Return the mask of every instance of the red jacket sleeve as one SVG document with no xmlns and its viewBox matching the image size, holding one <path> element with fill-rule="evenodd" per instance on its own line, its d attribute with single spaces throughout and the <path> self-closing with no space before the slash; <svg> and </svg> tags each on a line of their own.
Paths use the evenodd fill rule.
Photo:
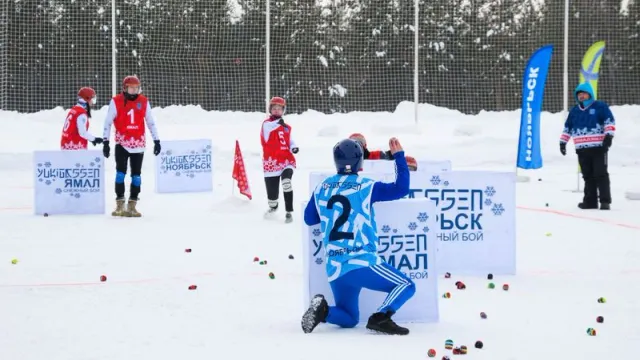
<svg viewBox="0 0 640 360">
<path fill-rule="evenodd" d="M 369 151 L 369 155 L 368 155 L 367 159 L 372 160 L 393 160 L 394 156 L 388 151 L 375 150 L 373 151 Z"/>
<path fill-rule="evenodd" d="M 371 160 L 380 160 L 382 155 L 383 155 L 383 152 L 379 150 L 375 150 L 373 151 L 369 151 L 369 155 L 368 159 Z"/>
</svg>

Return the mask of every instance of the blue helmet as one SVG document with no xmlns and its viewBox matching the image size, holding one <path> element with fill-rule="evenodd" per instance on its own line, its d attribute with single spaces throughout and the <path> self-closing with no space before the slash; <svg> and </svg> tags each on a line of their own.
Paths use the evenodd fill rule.
<svg viewBox="0 0 640 360">
<path fill-rule="evenodd" d="M 334 161 L 338 174 L 356 174 L 362 169 L 364 152 L 362 146 L 356 141 L 350 139 L 346 139 L 339 142 L 334 146 L 333 151 Z"/>
</svg>

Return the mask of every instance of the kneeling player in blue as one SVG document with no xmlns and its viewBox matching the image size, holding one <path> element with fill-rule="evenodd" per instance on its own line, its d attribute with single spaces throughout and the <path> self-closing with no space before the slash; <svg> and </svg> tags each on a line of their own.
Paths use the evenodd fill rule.
<svg viewBox="0 0 640 360">
<path fill-rule="evenodd" d="M 376 332 L 395 335 L 407 335 L 409 330 L 396 324 L 390 317 L 415 293 L 415 284 L 401 272 L 384 262 L 377 254 L 377 246 L 378 240 L 373 203 L 401 199 L 409 193 L 409 171 L 402 147 L 395 137 L 388 142 L 397 168 L 397 175 L 395 183 L 383 183 L 359 176 L 358 171 L 362 168 L 364 151 L 359 143 L 349 139 L 339 142 L 333 149 L 334 158 L 337 174 L 325 179 L 315 190 L 305 210 L 304 217 L 305 223 L 310 226 L 320 224 L 323 235 L 323 245 L 327 259 L 326 269 L 336 306 L 329 306 L 323 295 L 316 295 L 302 318 L 302 328 L 305 333 L 311 333 L 319 323 L 326 322 L 346 328 L 355 327 L 359 321 L 359 296 L 362 288 L 385 292 L 389 294 L 376 312 L 370 316 L 366 328 Z"/>
</svg>

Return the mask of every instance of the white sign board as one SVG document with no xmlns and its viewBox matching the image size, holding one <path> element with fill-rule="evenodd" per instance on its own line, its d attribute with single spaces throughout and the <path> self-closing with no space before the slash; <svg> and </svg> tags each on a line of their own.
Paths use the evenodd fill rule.
<svg viewBox="0 0 640 360">
<path fill-rule="evenodd" d="M 411 177 L 409 198 L 427 198 L 433 201 L 438 209 L 436 217 L 438 236 L 438 255 L 439 271 L 465 275 L 484 275 L 491 273 L 498 275 L 512 275 L 516 273 L 516 245 L 515 222 L 516 213 L 515 188 L 516 181 L 514 173 L 489 172 L 485 171 L 453 171 L 433 175 L 422 172 L 412 172 Z"/>
<path fill-rule="evenodd" d="M 34 197 L 35 205 L 34 210 L 36 215 L 49 214 L 105 214 L 104 169 L 104 158 L 101 151 L 76 150 L 78 151 L 34 151 Z"/>
<path fill-rule="evenodd" d="M 374 206 L 379 238 L 378 253 L 386 262 L 404 273 L 416 284 L 416 291 L 413 297 L 407 301 L 394 317 L 394 320 L 401 322 L 435 322 L 439 320 L 437 276 L 437 265 L 435 253 L 436 245 L 435 234 L 431 229 L 435 228 L 435 207 L 430 200 L 403 200 L 375 203 Z M 331 306 L 335 304 L 326 273 L 326 258 L 322 243 L 323 235 L 319 225 L 309 227 L 303 224 L 303 265 L 305 273 L 304 294 L 305 308 L 314 295 L 323 294 Z M 374 313 L 386 298 L 386 293 L 363 289 L 360 294 L 359 302 L 360 308 L 360 321 L 366 323 L 370 315 Z M 302 210 L 308 204 L 303 203 Z"/>
<path fill-rule="evenodd" d="M 516 273 L 516 244 L 515 223 L 516 209 L 515 194 L 516 190 L 515 173 L 509 173 L 478 171 L 453 171 L 434 174 L 423 172 L 410 172 L 410 192 L 407 198 L 429 198 L 437 207 L 436 221 L 438 270 L 442 273 L 448 272 L 463 275 L 485 276 L 489 273 L 496 275 L 512 275 Z M 325 178 L 327 174 L 311 172 L 310 177 L 310 193 Z M 391 182 L 395 180 L 395 174 L 376 173 L 365 176 L 378 181 Z"/>
<path fill-rule="evenodd" d="M 162 143 L 163 150 L 156 158 L 156 192 L 161 193 L 196 192 L 209 192 L 213 190 L 212 153 L 212 144 L 211 140 L 180 140 L 178 141 L 166 141 Z"/>
<path fill-rule="evenodd" d="M 374 173 L 378 172 L 385 173 L 395 173 L 395 161 L 383 160 L 365 160 L 363 164 L 363 171 L 370 173 Z M 418 164 L 417 171 L 420 172 L 437 173 L 451 171 L 452 166 L 450 160 L 445 160 L 443 161 L 417 161 Z"/>
</svg>

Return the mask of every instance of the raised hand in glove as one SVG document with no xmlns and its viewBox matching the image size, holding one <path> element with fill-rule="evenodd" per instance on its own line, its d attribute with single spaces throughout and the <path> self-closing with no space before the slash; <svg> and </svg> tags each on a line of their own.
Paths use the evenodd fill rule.
<svg viewBox="0 0 640 360">
<path fill-rule="evenodd" d="M 278 125 L 279 124 L 282 126 L 286 127 L 287 125 L 281 117 L 278 121 Z"/>
<path fill-rule="evenodd" d="M 105 158 L 109 158 L 110 154 L 110 149 L 109 142 L 108 140 L 104 140 L 103 143 L 103 154 Z"/>
<path fill-rule="evenodd" d="M 293 154 L 297 154 L 299 152 L 299 148 L 297 147 L 293 147 L 291 150 L 291 151 Z"/>
<path fill-rule="evenodd" d="M 97 144 L 101 144 L 103 143 L 103 139 L 101 138 L 97 138 L 97 137 L 92 141 L 91 142 L 95 147 Z"/>
<path fill-rule="evenodd" d="M 160 140 L 154 140 L 154 147 L 153 152 L 156 157 L 159 153 L 160 155 L 161 149 Z"/>
<path fill-rule="evenodd" d="M 567 155 L 566 154 L 566 143 L 560 143 L 560 151 L 563 156 Z"/>
<path fill-rule="evenodd" d="M 611 147 L 612 145 L 613 136 L 609 134 L 606 134 L 603 141 L 603 147 L 607 149 Z"/>
</svg>

